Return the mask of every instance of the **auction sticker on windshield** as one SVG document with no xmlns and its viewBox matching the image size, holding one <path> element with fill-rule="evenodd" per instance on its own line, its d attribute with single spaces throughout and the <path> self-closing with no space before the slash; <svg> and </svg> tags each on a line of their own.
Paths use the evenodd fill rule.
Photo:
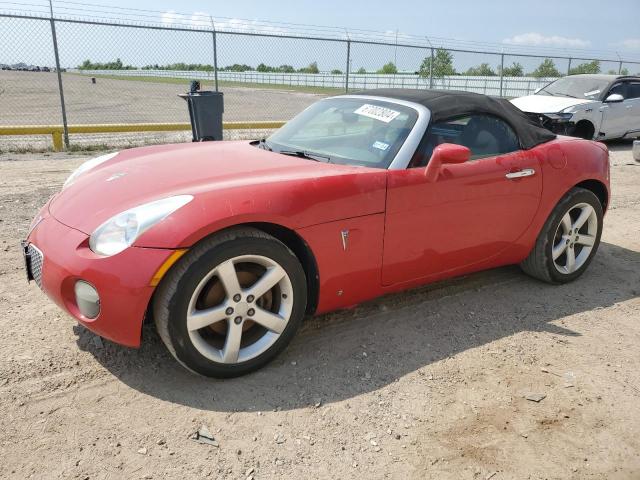
<svg viewBox="0 0 640 480">
<path fill-rule="evenodd" d="M 385 151 L 389 148 L 389 144 L 380 141 L 376 141 L 372 146 L 372 147 L 380 150 Z"/>
<path fill-rule="evenodd" d="M 364 116 L 378 120 L 386 123 L 390 122 L 400 115 L 401 112 L 393 110 L 388 108 L 375 105 L 368 104 L 364 104 L 353 112 L 356 114 Z"/>
</svg>

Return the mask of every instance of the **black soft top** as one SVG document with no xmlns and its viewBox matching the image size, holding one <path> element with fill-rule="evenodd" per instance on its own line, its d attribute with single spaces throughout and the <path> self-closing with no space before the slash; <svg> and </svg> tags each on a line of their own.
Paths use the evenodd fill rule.
<svg viewBox="0 0 640 480">
<path fill-rule="evenodd" d="M 408 101 L 424 105 L 431 111 L 431 123 L 451 119 L 458 116 L 479 113 L 493 115 L 505 120 L 515 131 L 520 141 L 521 147 L 526 150 L 555 139 L 556 135 L 538 125 L 524 113 L 507 100 L 469 92 L 450 90 L 437 90 L 397 89 L 390 88 L 366 90 L 354 93 L 354 95 L 368 95 Z"/>
</svg>

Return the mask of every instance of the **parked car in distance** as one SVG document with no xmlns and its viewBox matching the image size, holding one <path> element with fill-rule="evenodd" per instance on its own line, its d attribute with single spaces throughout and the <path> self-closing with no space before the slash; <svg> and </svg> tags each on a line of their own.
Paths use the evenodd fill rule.
<svg viewBox="0 0 640 480">
<path fill-rule="evenodd" d="M 508 101 L 466 92 L 384 89 L 323 99 L 310 106 L 267 139 L 150 146 L 103 155 L 81 165 L 35 217 L 23 246 L 28 276 L 62 308 L 95 333 L 123 345 L 139 347 L 143 320 L 151 317 L 169 351 L 182 365 L 199 374 L 216 377 L 238 376 L 257 369 L 275 357 L 288 344 L 306 314 L 317 314 L 350 307 L 381 295 L 480 270 L 518 263 L 532 277 L 554 284 L 569 282 L 583 274 L 597 251 L 609 197 L 608 149 L 602 143 L 555 135 L 535 123 Z"/>
<path fill-rule="evenodd" d="M 556 133 L 580 137 L 586 139 L 605 140 L 640 137 L 640 76 L 632 76 L 590 74 L 565 76 L 547 85 L 532 95 L 511 99 L 512 103 L 525 112 L 537 118 L 544 127 Z"/>
</svg>

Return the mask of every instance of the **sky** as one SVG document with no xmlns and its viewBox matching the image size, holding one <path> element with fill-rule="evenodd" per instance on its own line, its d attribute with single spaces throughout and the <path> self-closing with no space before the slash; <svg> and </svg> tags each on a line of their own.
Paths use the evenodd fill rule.
<svg viewBox="0 0 640 480">
<path fill-rule="evenodd" d="M 334 35 L 341 34 L 342 29 L 354 31 L 359 29 L 404 34 L 426 37 L 463 48 L 492 50 L 511 49 L 553 55 L 582 55 L 586 57 L 640 59 L 640 0 L 617 0 L 613 10 L 603 0 L 491 0 L 438 0 L 351 1 L 339 0 L 285 0 L 268 2 L 264 0 L 205 1 L 187 0 L 74 0 L 53 0 L 56 14 L 90 17 L 108 14 L 99 11 L 126 12 L 117 8 L 137 9 L 134 14 L 170 25 L 209 15 L 228 27 L 241 19 L 255 22 L 266 21 L 331 27 Z M 155 63 L 164 64 L 181 61 L 191 63 L 211 63 L 212 50 L 209 38 L 202 34 L 162 32 L 158 33 L 59 23 L 57 27 L 62 66 L 73 67 L 88 58 L 94 61 L 110 61 L 119 56 L 126 63 L 138 66 Z M 316 60 L 321 70 L 343 69 L 344 45 L 335 43 L 253 39 L 249 37 L 221 36 L 218 43 L 219 65 L 246 63 L 253 65 L 263 62 L 272 65 L 291 64 L 298 68 Z M 44 65 L 51 64 L 49 22 L 21 21 L 0 18 L 0 63 L 24 62 Z M 400 70 L 417 70 L 425 54 L 423 50 L 352 46 L 352 68 L 377 69 L 388 61 L 396 61 Z M 496 68 L 500 56 L 456 53 L 455 63 L 458 71 L 485 62 Z M 45 8 L 46 0 L 31 0 L 23 4 L 15 3 L 13 10 Z M 506 66 L 517 60 L 531 71 L 539 61 L 508 56 Z M 617 69 L 617 61 L 602 65 L 602 70 Z M 299 33 L 316 27 L 292 26 Z M 0 10 L 6 10 L 9 2 L 0 2 Z M 557 67 L 562 70 L 568 66 L 559 61 Z M 634 73 L 640 66 L 630 68 Z M 271 27 L 277 32 L 281 27 Z"/>
<path fill-rule="evenodd" d="M 188 12 L 205 12 L 214 16 L 275 21 L 377 30 L 397 30 L 411 34 L 500 43 L 511 43 L 536 46 L 564 47 L 627 52 L 640 56 L 640 0 L 618 0 L 611 2 L 600 0 L 455 0 L 451 1 L 413 0 L 350 0 L 287 0 L 273 1 L 257 0 L 211 1 L 207 2 L 192 0 L 141 0 L 135 1 L 111 0 L 109 4 L 157 10 Z"/>
</svg>

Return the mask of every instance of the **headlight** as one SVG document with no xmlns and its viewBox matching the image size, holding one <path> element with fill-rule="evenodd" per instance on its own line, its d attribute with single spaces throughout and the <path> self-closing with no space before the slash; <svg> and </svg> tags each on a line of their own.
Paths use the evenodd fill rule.
<svg viewBox="0 0 640 480">
<path fill-rule="evenodd" d="M 133 244 L 140 235 L 175 211 L 188 203 L 194 198 L 190 195 L 179 195 L 141 205 L 116 215 L 97 228 L 90 237 L 89 245 L 93 252 L 105 256 L 111 256 L 121 252 Z"/>
<path fill-rule="evenodd" d="M 80 165 L 67 179 L 64 184 L 62 188 L 64 189 L 73 183 L 78 177 L 84 173 L 109 160 L 115 157 L 119 152 L 116 152 L 108 154 L 102 155 L 89 160 Z"/>
<path fill-rule="evenodd" d="M 574 113 L 546 113 L 544 115 L 553 120 L 558 121 L 568 121 L 572 118 L 573 114 Z"/>
</svg>

